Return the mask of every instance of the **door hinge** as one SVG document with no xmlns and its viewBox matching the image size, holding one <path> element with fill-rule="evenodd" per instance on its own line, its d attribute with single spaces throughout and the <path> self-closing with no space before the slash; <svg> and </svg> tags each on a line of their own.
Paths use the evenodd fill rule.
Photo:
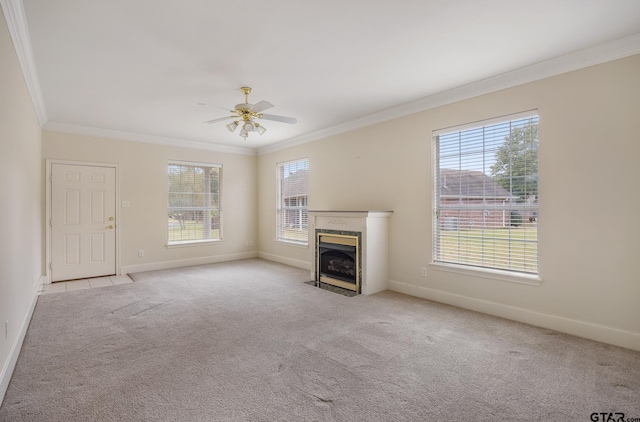
<svg viewBox="0 0 640 422">
<path fill-rule="evenodd" d="M 53 270 L 53 266 L 51 261 L 49 264 L 50 271 L 51 270 Z"/>
<path fill-rule="evenodd" d="M 52 221 L 52 217 L 49 221 L 50 227 L 53 227 Z"/>
</svg>

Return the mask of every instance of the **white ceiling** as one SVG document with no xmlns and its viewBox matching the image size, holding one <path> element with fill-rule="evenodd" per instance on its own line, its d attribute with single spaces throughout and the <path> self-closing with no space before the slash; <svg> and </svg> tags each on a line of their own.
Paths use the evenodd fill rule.
<svg viewBox="0 0 640 422">
<path fill-rule="evenodd" d="M 212 148 L 245 147 L 263 149 L 302 141 L 440 104 L 449 93 L 463 96 L 572 69 L 602 61 L 640 52 L 640 0 L 321 0 L 222 1 L 206 0 L 21 0 L 2 0 L 3 8 L 24 9 L 30 42 L 23 34 L 21 42 L 34 79 L 32 86 L 41 91 L 43 127 L 60 130 L 111 135 L 133 139 L 183 142 Z M 251 103 L 266 99 L 276 106 L 266 113 L 297 117 L 297 125 L 264 121 L 267 132 L 261 136 L 252 132 L 246 140 L 225 130 L 225 123 L 206 125 L 201 122 L 228 115 L 233 106 L 244 101 L 240 86 L 252 86 Z"/>
</svg>

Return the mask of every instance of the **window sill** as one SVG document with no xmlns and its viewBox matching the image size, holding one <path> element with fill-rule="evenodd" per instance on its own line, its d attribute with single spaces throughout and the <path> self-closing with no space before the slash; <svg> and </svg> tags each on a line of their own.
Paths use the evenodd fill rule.
<svg viewBox="0 0 640 422">
<path fill-rule="evenodd" d="M 218 244 L 223 243 L 223 239 L 214 239 L 210 240 L 190 241 L 186 241 L 178 243 L 172 243 L 165 245 L 168 249 L 185 247 L 202 246 Z"/>
<path fill-rule="evenodd" d="M 429 265 L 431 269 L 439 271 L 454 273 L 503 281 L 534 286 L 539 286 L 542 284 L 542 280 L 538 275 L 519 273 L 490 269 L 470 267 L 460 265 L 431 262 Z"/>
<path fill-rule="evenodd" d="M 280 239 L 275 239 L 275 242 L 278 243 L 284 244 L 290 246 L 298 247 L 303 248 L 308 248 L 308 242 L 297 241 Z"/>
</svg>

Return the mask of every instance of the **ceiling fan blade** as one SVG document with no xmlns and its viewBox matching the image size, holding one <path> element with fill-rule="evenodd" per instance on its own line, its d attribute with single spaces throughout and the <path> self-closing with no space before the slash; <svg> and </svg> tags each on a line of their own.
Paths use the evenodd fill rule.
<svg viewBox="0 0 640 422">
<path fill-rule="evenodd" d="M 281 122 L 286 123 L 293 124 L 297 123 L 297 119 L 295 118 L 276 115 L 267 114 L 263 114 L 259 116 L 259 117 L 265 120 L 269 120 Z"/>
<path fill-rule="evenodd" d="M 260 101 L 254 105 L 250 108 L 252 112 L 257 113 L 275 106 L 267 101 Z"/>
<path fill-rule="evenodd" d="M 222 121 L 229 119 L 237 118 L 239 116 L 227 116 L 225 117 L 219 118 L 203 122 L 205 124 L 210 124 Z"/>
</svg>

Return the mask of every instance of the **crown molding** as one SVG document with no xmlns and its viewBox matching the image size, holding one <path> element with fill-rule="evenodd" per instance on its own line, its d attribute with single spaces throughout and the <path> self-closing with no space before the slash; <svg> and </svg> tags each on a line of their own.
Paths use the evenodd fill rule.
<svg viewBox="0 0 640 422">
<path fill-rule="evenodd" d="M 333 127 L 313 132 L 263 147 L 258 149 L 258 155 L 262 155 L 369 126 L 482 95 L 569 72 L 634 55 L 640 53 L 640 32 L 619 39 L 528 66 L 425 97 L 415 101 L 403 104 Z"/>
<path fill-rule="evenodd" d="M 257 152 L 254 148 L 230 146 L 226 145 L 167 137 L 113 130 L 84 126 L 52 122 L 48 122 L 44 125 L 43 130 L 86 136 L 108 138 L 129 141 L 147 143 L 186 148 L 189 148 L 241 155 L 255 156 Z"/>
<path fill-rule="evenodd" d="M 5 18 L 23 74 L 35 111 L 41 127 L 43 127 L 47 121 L 47 113 L 39 82 L 38 75 L 33 54 L 24 8 L 21 0 L 0 0 L 0 5 L 2 8 Z"/>
</svg>

